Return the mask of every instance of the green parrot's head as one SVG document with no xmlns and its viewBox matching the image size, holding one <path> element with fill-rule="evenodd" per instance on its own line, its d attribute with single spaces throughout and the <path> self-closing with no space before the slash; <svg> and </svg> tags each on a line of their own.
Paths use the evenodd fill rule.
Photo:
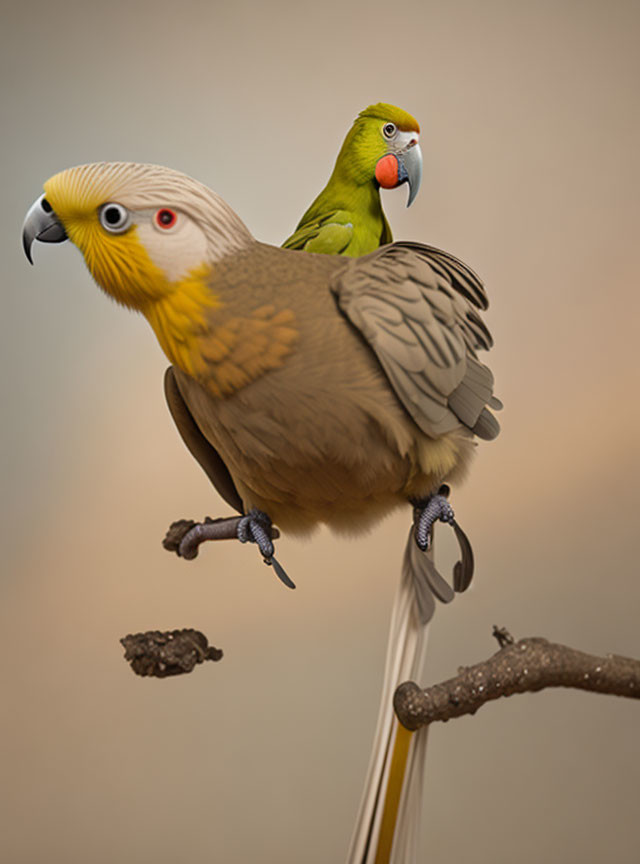
<svg viewBox="0 0 640 864">
<path fill-rule="evenodd" d="M 420 128 L 416 120 L 408 112 L 387 103 L 377 103 L 361 111 L 345 139 L 336 163 L 336 172 L 359 185 L 369 183 L 386 188 L 394 188 L 406 182 L 409 186 L 408 207 L 418 194 L 422 173 L 422 156 L 419 143 Z"/>
</svg>

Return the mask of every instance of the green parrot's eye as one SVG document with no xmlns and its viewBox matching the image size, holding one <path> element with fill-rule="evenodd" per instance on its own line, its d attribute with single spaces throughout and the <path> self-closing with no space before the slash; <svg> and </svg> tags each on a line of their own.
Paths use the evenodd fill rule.
<svg viewBox="0 0 640 864">
<path fill-rule="evenodd" d="M 395 124 L 391 123 L 386 123 L 383 127 L 383 134 L 387 139 L 391 139 L 395 134 L 397 130 Z"/>
<path fill-rule="evenodd" d="M 131 222 L 131 217 L 129 211 L 121 205 L 114 203 L 104 204 L 99 213 L 100 222 L 103 228 L 111 233 L 122 233 L 128 228 Z"/>
</svg>

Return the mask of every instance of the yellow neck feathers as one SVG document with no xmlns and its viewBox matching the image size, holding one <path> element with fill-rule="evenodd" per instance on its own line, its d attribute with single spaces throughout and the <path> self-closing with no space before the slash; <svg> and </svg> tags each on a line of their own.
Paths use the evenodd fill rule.
<svg viewBox="0 0 640 864">
<path fill-rule="evenodd" d="M 218 298 L 207 285 L 212 269 L 205 263 L 193 269 L 182 279 L 171 281 L 151 259 L 138 238 L 135 228 L 125 234 L 110 236 L 90 222 L 75 222 L 68 227 L 69 238 L 82 252 L 89 269 L 99 286 L 119 303 L 143 313 L 151 325 L 164 352 L 170 361 L 189 374 L 196 375 L 197 369 L 198 339 L 208 328 L 207 312 L 220 304 Z"/>
<path fill-rule="evenodd" d="M 189 278 L 178 283 L 174 292 L 148 306 L 145 312 L 165 353 L 172 363 L 197 380 L 214 396 L 224 398 L 248 385 L 266 372 L 281 367 L 299 339 L 293 311 L 267 305 L 235 315 L 218 301 L 206 305 L 201 302 L 199 274 L 193 273 Z M 207 314 L 215 306 L 216 313 Z"/>
<path fill-rule="evenodd" d="M 203 367 L 200 358 L 200 344 L 210 328 L 208 311 L 220 306 L 220 301 L 207 285 L 207 278 L 211 272 L 209 266 L 203 265 L 192 271 L 184 278 L 174 283 L 167 283 L 173 289 L 164 293 L 141 310 L 145 314 L 155 333 L 161 347 L 170 361 L 189 375 L 199 378 Z"/>
<path fill-rule="evenodd" d="M 136 235 L 136 229 L 110 238 L 94 226 L 77 222 L 68 229 L 69 237 L 82 251 L 90 271 L 100 286 L 118 302 L 143 313 L 153 328 L 160 345 L 170 362 L 197 380 L 217 397 L 229 396 L 266 372 L 279 367 L 291 352 L 298 337 L 293 312 L 270 305 L 248 310 L 240 315 L 234 314 L 211 287 L 215 275 L 211 266 L 204 264 L 190 271 L 185 277 L 172 282 L 151 259 Z"/>
</svg>

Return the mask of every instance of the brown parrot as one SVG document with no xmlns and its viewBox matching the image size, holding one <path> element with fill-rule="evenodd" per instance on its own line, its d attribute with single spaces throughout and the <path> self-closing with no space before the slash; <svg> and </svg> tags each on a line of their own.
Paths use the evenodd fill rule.
<svg viewBox="0 0 640 864">
<path fill-rule="evenodd" d="M 481 315 L 488 302 L 481 282 L 467 266 L 446 252 L 416 243 L 392 243 L 360 258 L 302 253 L 256 242 L 238 216 L 218 195 L 188 176 L 166 168 L 130 163 L 97 163 L 68 169 L 52 177 L 26 217 L 22 242 L 30 260 L 33 241 L 58 242 L 68 239 L 79 248 L 96 283 L 119 303 L 144 313 L 171 365 L 165 378 L 170 410 L 185 442 L 223 498 L 238 511 L 238 539 L 253 541 L 284 582 L 292 584 L 274 557 L 272 521 L 290 533 L 307 534 L 322 523 L 339 532 L 353 533 L 368 528 L 393 509 L 411 504 L 415 518 L 404 556 L 403 581 L 416 594 L 421 622 L 430 620 L 434 595 L 447 602 L 454 594 L 426 553 L 434 520 L 454 521 L 440 485 L 463 478 L 476 448 L 475 438 L 494 439 L 500 427 L 489 409 L 501 407 L 493 395 L 493 374 L 476 356 L 493 345 Z M 207 536 L 207 524 L 199 524 L 183 538 L 185 552 Z M 455 588 L 464 591 L 471 572 L 468 554 L 455 574 Z M 465 538 L 456 526 L 464 550 Z"/>
</svg>

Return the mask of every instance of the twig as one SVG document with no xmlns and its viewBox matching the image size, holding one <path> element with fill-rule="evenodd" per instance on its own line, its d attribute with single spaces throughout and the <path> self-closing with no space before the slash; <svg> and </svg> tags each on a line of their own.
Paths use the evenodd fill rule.
<svg viewBox="0 0 640 864">
<path fill-rule="evenodd" d="M 640 661 L 616 655 L 597 657 L 542 638 L 525 638 L 514 643 L 506 630 L 494 628 L 494 634 L 503 647 L 489 659 L 469 667 L 460 667 L 457 677 L 423 690 L 414 682 L 405 682 L 398 687 L 394 696 L 394 707 L 399 720 L 407 729 L 414 730 L 435 721 L 446 721 L 452 718 L 474 713 L 487 702 L 516 693 L 535 692 L 548 687 L 567 687 L 633 698 L 640 698 Z"/>
<path fill-rule="evenodd" d="M 162 542 L 165 549 L 171 551 L 188 560 L 196 558 L 200 544 L 205 541 L 216 540 L 238 539 L 237 530 L 242 516 L 235 517 L 223 517 L 215 519 L 206 516 L 202 523 L 197 523 L 193 520 L 178 520 L 173 522 L 169 528 Z M 280 535 L 278 529 L 271 526 L 271 539 L 277 539 Z M 183 542 L 184 537 L 195 528 L 188 542 Z"/>
</svg>

